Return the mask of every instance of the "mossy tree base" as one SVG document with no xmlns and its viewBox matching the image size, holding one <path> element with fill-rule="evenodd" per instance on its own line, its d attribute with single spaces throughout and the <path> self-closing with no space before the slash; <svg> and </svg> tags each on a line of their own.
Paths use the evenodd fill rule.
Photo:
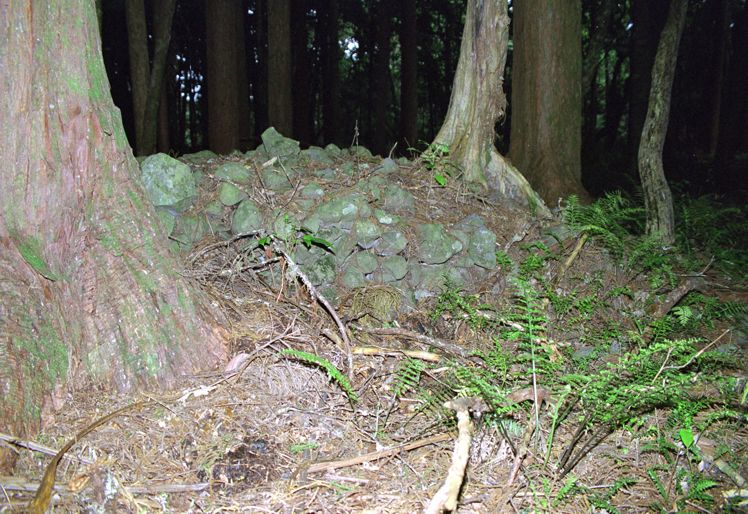
<svg viewBox="0 0 748 514">
<path fill-rule="evenodd" d="M 464 180 L 486 186 L 499 197 L 544 212 L 548 211 L 540 198 L 517 169 L 499 154 L 494 145 L 494 124 L 504 115 L 506 100 L 502 87 L 503 75 L 507 52 L 509 19 L 506 2 L 495 0 L 480 2 L 468 0 L 467 9 L 458 65 L 455 74 L 449 108 L 444 122 L 434 142 L 448 146 L 450 160 L 462 170 Z"/>
<path fill-rule="evenodd" d="M 119 113 L 112 102 L 102 59 L 94 3 L 65 0 L 57 2 L 14 2 L 0 12 L 0 25 L 5 43 L 0 48 L 0 66 L 4 71 L 0 84 L 4 106 L 0 110 L 0 124 L 7 129 L 0 136 L 0 158 L 7 164 L 0 172 L 0 389 L 0 430 L 24 437 L 40 427 L 43 414 L 61 406 L 65 389 L 86 387 L 127 391 L 145 387 L 170 387 L 179 375 L 216 366 L 225 356 L 225 344 L 207 309 L 208 303 L 177 274 L 177 263 L 162 243 L 161 228 L 137 178 L 138 168 L 125 138 Z M 0 471 L 11 463 L 9 454 L 0 454 Z"/>
</svg>

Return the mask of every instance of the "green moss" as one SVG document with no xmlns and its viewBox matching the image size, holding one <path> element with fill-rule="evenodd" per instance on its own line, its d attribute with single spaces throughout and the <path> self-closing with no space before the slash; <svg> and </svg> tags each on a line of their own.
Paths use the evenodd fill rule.
<svg viewBox="0 0 748 514">
<path fill-rule="evenodd" d="M 16 241 L 17 247 L 24 260 L 39 274 L 52 281 L 58 281 L 61 277 L 56 273 L 52 271 L 42 256 L 41 245 L 39 240 L 30 236 L 24 239 L 20 235 L 11 233 L 11 237 Z"/>
</svg>

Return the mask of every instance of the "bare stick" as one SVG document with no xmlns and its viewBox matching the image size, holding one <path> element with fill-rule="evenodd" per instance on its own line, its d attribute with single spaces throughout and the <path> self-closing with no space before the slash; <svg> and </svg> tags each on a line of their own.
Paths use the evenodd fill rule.
<svg viewBox="0 0 748 514">
<path fill-rule="evenodd" d="M 351 345 L 346 328 L 338 316 L 336 311 L 328 301 L 314 286 L 309 279 L 281 246 L 275 238 L 271 236 L 273 241 L 273 247 L 276 252 L 284 257 L 288 265 L 291 276 L 299 278 L 306 288 L 313 299 L 319 302 L 333 319 L 339 329 L 345 348 L 348 364 L 348 377 L 353 382 L 353 357 L 351 349 Z"/>
<path fill-rule="evenodd" d="M 454 511 L 457 506 L 457 500 L 464 477 L 467 464 L 472 440 L 473 424 L 470 414 L 471 410 L 480 413 L 487 409 L 481 398 L 470 398 L 459 398 L 455 400 L 446 402 L 444 406 L 455 411 L 458 421 L 458 436 L 453 454 L 451 465 L 444 483 L 434 496 L 424 512 L 428 514 L 437 514 L 445 510 Z"/>
<path fill-rule="evenodd" d="M 311 465 L 306 471 L 308 473 L 314 473 L 352 466 L 392 456 L 405 451 L 409 451 L 424 446 L 448 440 L 452 438 L 451 434 L 445 433 L 422 439 L 409 443 L 397 446 L 393 448 L 372 452 L 348 459 L 326 462 L 322 462 Z"/>
</svg>

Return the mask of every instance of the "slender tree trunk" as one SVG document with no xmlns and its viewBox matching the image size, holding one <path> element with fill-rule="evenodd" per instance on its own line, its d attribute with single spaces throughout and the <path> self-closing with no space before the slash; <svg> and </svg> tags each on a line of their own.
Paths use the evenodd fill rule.
<svg viewBox="0 0 748 514">
<path fill-rule="evenodd" d="M 658 42 L 657 35 L 661 33 L 667 10 L 667 2 L 661 2 L 649 0 L 632 0 L 632 20 L 633 24 L 631 38 L 630 63 L 630 76 L 628 82 L 629 112 L 628 119 L 628 150 L 630 169 L 635 171 L 638 166 L 638 154 L 640 141 L 648 104 L 651 85 L 651 73 Z"/>
<path fill-rule="evenodd" d="M 245 25 L 248 7 L 246 0 L 240 0 L 240 5 L 235 17 L 236 53 L 237 91 L 237 96 L 238 107 L 237 111 L 238 121 L 238 150 L 245 151 L 250 149 L 251 143 L 254 137 L 251 115 L 250 96 L 250 84 L 248 70 L 247 47 L 247 39 L 245 29 Z"/>
<path fill-rule="evenodd" d="M 169 113 L 168 102 L 167 81 L 163 80 L 161 88 L 161 97 L 159 101 L 158 117 L 157 126 L 158 124 L 157 137 L 157 151 L 163 153 L 169 153 L 171 149 L 170 142 L 170 132 Z"/>
<path fill-rule="evenodd" d="M 172 22 L 175 9 L 176 0 L 159 0 L 154 6 L 154 45 L 153 60 L 150 72 L 148 91 L 143 118 L 143 125 L 142 134 L 143 138 L 142 147 L 138 153 L 145 155 L 155 153 L 157 144 L 157 125 L 158 113 L 167 61 L 168 52 L 171 38 Z"/>
<path fill-rule="evenodd" d="M 144 0 L 125 0 L 125 8 L 128 32 L 128 40 L 133 111 L 133 116 L 135 132 L 134 148 L 137 155 L 141 155 L 141 151 L 143 139 L 143 119 L 148 92 L 148 87 L 150 72 L 150 66 L 148 46 L 148 36 Z"/>
<path fill-rule="evenodd" d="M 292 36 L 293 70 L 293 83 L 292 87 L 293 95 L 293 137 L 298 140 L 305 146 L 309 145 L 312 138 L 311 115 L 311 107 L 312 91 L 310 91 L 312 81 L 311 77 L 310 54 L 307 48 L 309 32 L 307 17 L 308 4 L 307 0 L 292 0 L 291 5 L 292 12 L 291 21 L 293 25 Z"/>
<path fill-rule="evenodd" d="M 642 134 L 638 157 L 640 176 L 644 195 L 647 220 L 647 234 L 660 234 L 665 243 L 670 244 L 674 243 L 674 218 L 672 196 L 663 170 L 662 155 L 669 118 L 672 87 L 677 62 L 678 48 L 685 21 L 688 0 L 671 0 L 670 10 L 660 38 L 652 72 L 652 83 L 649 104 Z"/>
<path fill-rule="evenodd" d="M 152 64 L 149 60 L 147 28 L 143 0 L 125 0 L 130 54 L 135 130 L 135 148 L 137 156 L 151 154 L 156 151 L 157 143 L 158 108 L 162 93 L 162 86 L 171 36 L 171 29 L 176 0 L 160 0 L 154 4 L 154 35 L 153 40 L 154 48 Z"/>
<path fill-rule="evenodd" d="M 236 17 L 241 15 L 240 3 L 235 0 L 210 0 L 206 5 L 207 61 L 207 78 L 206 83 L 208 106 L 208 140 L 210 149 L 217 153 L 224 154 L 239 148 L 239 76 L 237 68 L 237 49 L 239 42 L 243 43 L 243 38 L 238 38 Z"/>
<path fill-rule="evenodd" d="M 509 18 L 507 14 L 507 3 L 503 0 L 468 0 L 459 59 L 453 85 L 450 103 L 445 120 L 433 143 L 449 146 L 449 159 L 462 170 L 464 180 L 486 186 L 496 195 L 504 199 L 528 206 L 532 209 L 543 212 L 547 211 L 542 201 L 519 172 L 498 153 L 494 145 L 494 128 L 496 121 L 505 113 L 506 101 L 502 88 L 503 74 L 507 54 Z"/>
<path fill-rule="evenodd" d="M 268 35 L 267 24 L 268 17 L 267 12 L 268 9 L 267 4 L 268 0 L 256 0 L 255 6 L 256 10 L 252 17 L 255 35 L 254 39 L 256 63 L 250 71 L 253 78 L 253 110 L 255 118 L 255 134 L 260 134 L 269 126 L 268 111 L 268 54 L 267 37 Z"/>
<path fill-rule="evenodd" d="M 290 25 L 290 0 L 269 0 L 267 5 L 268 10 L 268 109 L 269 123 L 280 133 L 287 136 L 292 135 L 293 126 L 292 97 L 292 63 Z"/>
<path fill-rule="evenodd" d="M 402 25 L 400 33 L 400 39 L 402 56 L 401 73 L 400 134 L 401 152 L 410 147 L 416 147 L 418 135 L 417 117 L 418 111 L 418 81 L 417 26 L 417 19 L 416 0 L 403 0 L 402 5 Z"/>
<path fill-rule="evenodd" d="M 707 122 L 707 146 L 706 153 L 709 160 L 715 160 L 719 139 L 720 121 L 722 114 L 722 101 L 726 61 L 730 16 L 730 12 L 727 0 L 716 0 L 715 31 L 713 39 L 715 46 L 712 62 L 712 70 L 710 74 L 707 90 L 709 95 Z"/>
<path fill-rule="evenodd" d="M 13 2 L 0 9 L 0 70 L 0 126 L 10 128 L 0 133 L 0 159 L 8 165 L 0 168 L 0 391 L 0 431 L 25 437 L 40 427 L 40 417 L 61 406 L 68 390 L 110 388 L 125 391 L 145 387 L 170 387 L 178 375 L 212 367 L 226 354 L 222 341 L 210 324 L 206 301 L 176 272 L 179 266 L 168 251 L 161 228 L 140 184 L 138 166 L 126 141 L 119 114 L 112 101 L 102 58 L 94 1 L 63 0 L 53 2 Z"/>
<path fill-rule="evenodd" d="M 581 87 L 582 74 L 581 35 L 581 0 L 545 0 L 542 8 L 538 8 L 539 1 L 521 0 L 514 4 L 514 49 L 512 75 L 512 106 L 510 156 L 513 162 L 547 203 L 555 204 L 559 198 L 574 194 L 583 197 L 588 196 L 581 183 L 582 104 Z"/>
<path fill-rule="evenodd" d="M 391 99 L 389 86 L 391 81 L 390 66 L 391 46 L 390 41 L 392 33 L 393 22 L 391 5 L 389 0 L 379 0 L 372 12 L 375 30 L 373 39 L 372 58 L 372 102 L 370 106 L 373 110 L 372 115 L 373 121 L 371 143 L 373 152 L 383 155 L 387 154 L 393 142 L 391 136 L 388 124 L 388 118 L 391 107 Z"/>
<path fill-rule="evenodd" d="M 327 8 L 324 12 L 324 45 L 322 50 L 323 70 L 322 97 L 323 119 L 323 130 L 325 143 L 340 143 L 342 136 L 339 131 L 340 123 L 340 67 L 341 50 L 338 40 L 339 36 L 338 15 L 338 0 L 328 0 L 325 4 Z"/>
</svg>

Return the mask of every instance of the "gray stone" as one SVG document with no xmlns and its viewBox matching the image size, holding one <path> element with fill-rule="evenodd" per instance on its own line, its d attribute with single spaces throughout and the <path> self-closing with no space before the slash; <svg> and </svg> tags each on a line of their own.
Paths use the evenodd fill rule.
<svg viewBox="0 0 748 514">
<path fill-rule="evenodd" d="M 168 208 L 160 207 L 156 207 L 156 214 L 161 224 L 165 230 L 165 233 L 167 237 L 172 234 L 176 224 L 176 213 L 172 210 Z"/>
<path fill-rule="evenodd" d="M 296 233 L 300 224 L 298 220 L 294 217 L 286 213 L 274 213 L 273 232 L 274 235 L 284 241 L 289 241 L 292 237 L 296 236 Z"/>
<path fill-rule="evenodd" d="M 209 150 L 202 150 L 195 153 L 187 154 L 181 156 L 180 160 L 193 164 L 206 162 L 210 160 L 218 157 L 218 155 L 213 152 Z"/>
<path fill-rule="evenodd" d="M 324 283 L 330 283 L 334 281 L 336 272 L 334 259 L 332 255 L 327 254 L 306 267 L 306 272 L 307 276 L 313 285 L 317 286 Z"/>
<path fill-rule="evenodd" d="M 357 243 L 362 249 L 372 249 L 377 243 L 381 235 L 381 229 L 377 223 L 369 219 L 358 219 L 353 226 L 353 233 Z"/>
<path fill-rule="evenodd" d="M 331 168 L 328 168 L 330 167 L 318 170 L 317 169 L 314 173 L 315 176 L 324 179 L 331 180 L 335 178 L 337 174 L 335 170 Z"/>
<path fill-rule="evenodd" d="M 390 231 L 384 233 L 380 243 L 376 248 L 376 254 L 383 256 L 391 256 L 401 253 L 406 247 L 408 242 L 406 237 L 399 231 Z"/>
<path fill-rule="evenodd" d="M 468 247 L 468 254 L 474 264 L 483 268 L 492 269 L 496 267 L 496 236 L 492 231 L 484 227 L 475 230 L 471 235 Z"/>
<path fill-rule="evenodd" d="M 408 281 L 413 287 L 416 300 L 420 300 L 427 297 L 434 296 L 444 289 L 445 283 L 450 282 L 454 286 L 459 288 L 463 287 L 466 283 L 467 274 L 464 269 L 449 265 L 431 265 L 414 263 L 410 262 L 408 267 L 409 269 Z"/>
<path fill-rule="evenodd" d="M 228 162 L 223 164 L 214 170 L 213 174 L 216 179 L 221 180 L 230 181 L 239 184 L 246 184 L 250 183 L 252 175 L 249 169 L 245 166 L 237 162 Z"/>
<path fill-rule="evenodd" d="M 365 180 L 358 183 L 356 188 L 363 193 L 370 195 L 374 200 L 379 201 L 383 200 L 383 195 L 388 182 L 387 178 L 378 175 L 374 175 Z"/>
<path fill-rule="evenodd" d="M 387 157 L 388 158 L 383 159 L 379 167 L 375 170 L 377 173 L 388 174 L 398 170 L 398 166 L 395 160 L 391 158 Z"/>
<path fill-rule="evenodd" d="M 317 182 L 311 182 L 304 186 L 301 191 L 299 195 L 303 198 L 319 199 L 324 196 L 324 190 Z"/>
<path fill-rule="evenodd" d="M 171 206 L 178 212 L 183 212 L 191 206 L 197 194 L 196 184 L 189 166 L 163 153 L 159 153 L 148 157 L 143 162 L 141 169 L 141 175 L 145 189 L 150 200 L 154 206 Z"/>
<path fill-rule="evenodd" d="M 247 194 L 242 191 L 232 184 L 227 182 L 220 185 L 219 190 L 219 199 L 222 204 L 227 206 L 231 206 L 235 205 L 247 197 Z"/>
<path fill-rule="evenodd" d="M 371 253 L 366 251 L 362 251 L 354 254 L 350 262 L 349 269 L 354 269 L 366 275 L 372 273 L 377 269 L 378 265 L 377 258 Z"/>
<path fill-rule="evenodd" d="M 400 220 L 399 216 L 394 215 L 382 209 L 374 209 L 374 214 L 377 220 L 380 224 L 387 225 L 393 225 L 399 222 Z"/>
<path fill-rule="evenodd" d="M 261 175 L 263 184 L 266 188 L 276 192 L 285 192 L 291 190 L 293 186 L 286 175 L 286 173 L 280 170 L 270 167 L 262 170 Z"/>
<path fill-rule="evenodd" d="M 412 212 L 415 204 L 415 200 L 413 196 L 410 192 L 395 184 L 391 184 L 385 189 L 384 196 L 384 208 L 395 211 L 399 211 Z"/>
<path fill-rule="evenodd" d="M 313 162 L 326 164 L 330 164 L 334 161 L 327 152 L 322 148 L 315 146 L 310 146 L 310 147 L 301 151 L 302 155 L 309 159 L 309 160 Z"/>
<path fill-rule="evenodd" d="M 330 157 L 340 157 L 342 153 L 342 150 L 336 145 L 332 143 L 331 143 L 327 145 L 326 145 L 324 149 Z"/>
<path fill-rule="evenodd" d="M 411 161 L 406 157 L 403 156 L 397 159 L 397 163 L 401 166 L 407 166 L 411 164 Z"/>
<path fill-rule="evenodd" d="M 424 224 L 418 226 L 416 230 L 418 239 L 418 257 L 421 262 L 428 264 L 440 264 L 445 262 L 450 259 L 453 255 L 461 251 L 463 247 L 462 243 L 447 232 L 441 224 Z"/>
<path fill-rule="evenodd" d="M 233 234 L 242 234 L 257 231 L 262 229 L 264 225 L 264 220 L 260 210 L 253 200 L 246 199 L 241 202 L 234 213 L 232 219 L 232 224 L 231 229 Z"/>
<path fill-rule="evenodd" d="M 358 145 L 351 147 L 349 151 L 352 156 L 367 159 L 371 159 L 373 156 L 370 150 L 365 147 Z"/>
<path fill-rule="evenodd" d="M 310 233 L 315 234 L 320 230 L 322 221 L 319 215 L 314 213 L 302 221 L 301 228 L 306 230 Z"/>
<path fill-rule="evenodd" d="M 224 205 L 220 200 L 216 200 L 207 204 L 202 210 L 210 217 L 219 218 L 223 216 L 224 212 Z"/>
<path fill-rule="evenodd" d="M 393 282 L 398 281 L 404 278 L 408 271 L 408 263 L 404 257 L 397 255 L 386 257 L 382 262 L 382 282 Z"/>
<path fill-rule="evenodd" d="M 350 221 L 352 227 L 352 222 L 360 216 L 367 216 L 371 213 L 366 201 L 361 195 L 353 193 L 342 197 L 329 200 L 319 205 L 315 213 L 319 218 L 323 225 L 329 225 L 345 221 Z"/>
<path fill-rule="evenodd" d="M 197 216 L 195 215 L 186 215 L 179 218 L 172 237 L 182 243 L 190 245 L 195 243 L 202 239 L 209 231 L 209 226 L 204 215 Z"/>
<path fill-rule="evenodd" d="M 348 289 L 354 289 L 362 287 L 367 283 L 363 274 L 363 273 L 353 269 L 347 269 L 343 274 L 341 279 L 342 285 Z"/>
<path fill-rule="evenodd" d="M 340 165 L 338 169 L 341 174 L 347 176 L 351 176 L 356 175 L 357 169 L 354 163 L 349 161 L 347 161 Z"/>
<path fill-rule="evenodd" d="M 283 136 L 274 127 L 270 127 L 264 131 L 261 136 L 264 148 L 268 155 L 272 157 L 285 157 L 299 154 L 300 150 L 299 142 Z"/>
</svg>

